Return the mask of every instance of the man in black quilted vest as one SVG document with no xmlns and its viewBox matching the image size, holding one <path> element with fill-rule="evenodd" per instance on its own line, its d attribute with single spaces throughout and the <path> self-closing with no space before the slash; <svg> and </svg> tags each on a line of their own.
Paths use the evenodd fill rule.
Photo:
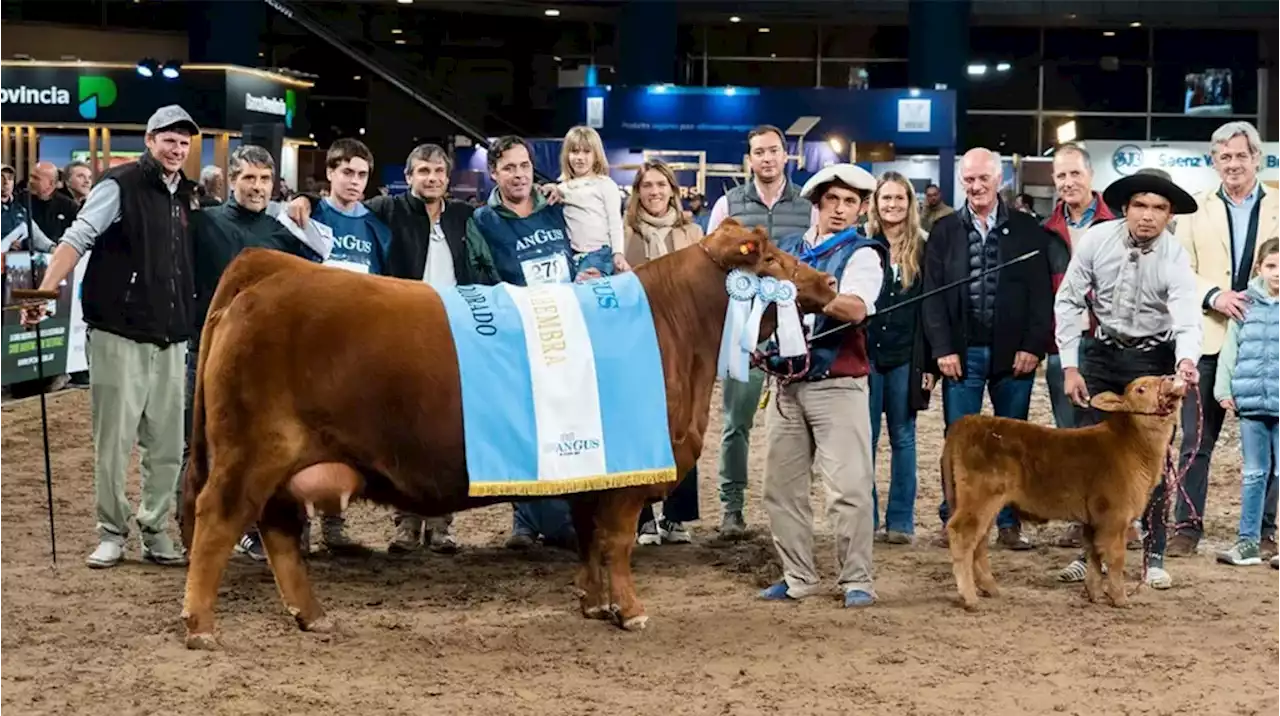
<svg viewBox="0 0 1280 716">
<path fill-rule="evenodd" d="M 1033 216 L 1013 209 L 998 197 L 1003 174 L 999 154 L 978 147 L 965 154 L 959 167 L 967 202 L 953 214 L 940 218 L 931 230 L 925 251 L 924 288 L 926 292 L 966 277 L 974 277 L 999 264 L 1036 250 L 1034 257 L 925 300 L 922 307 L 926 335 L 943 378 L 944 423 L 948 426 L 965 415 L 981 413 L 984 392 L 988 393 L 996 416 L 1023 420 L 1027 419 L 1035 372 L 1052 337 L 1053 289 L 1047 253 L 1048 235 Z M 999 544 L 1014 551 L 1033 548 L 1023 536 L 1016 512 L 1007 507 L 998 515 Z M 944 527 L 938 541 L 943 542 L 949 510 L 944 499 L 938 511 Z"/>
<path fill-rule="evenodd" d="M 185 566 L 187 557 L 166 532 L 178 482 L 183 448 L 184 372 L 186 346 L 195 325 L 192 245 L 189 230 L 190 212 L 198 209 L 194 186 L 181 171 L 199 128 L 188 113 L 176 104 L 159 108 L 148 121 L 145 137 L 146 152 L 137 160 L 109 170 L 94 187 L 56 249 L 40 288 L 55 289 L 69 274 L 83 255 L 92 249 L 82 288 L 83 316 L 89 327 L 88 349 L 95 462 L 94 473 L 97 521 L 100 543 L 87 561 L 91 568 L 111 568 L 122 560 L 132 512 L 125 490 L 126 476 L 135 442 L 141 446 L 142 495 L 136 518 L 141 536 L 143 559 L 166 566 Z M 41 320 L 41 308 L 26 313 L 24 323 Z"/>
<path fill-rule="evenodd" d="M 800 196 L 800 188 L 790 183 L 786 177 L 787 149 L 782 130 L 770 125 L 760 125 L 747 134 L 748 160 L 752 175 L 751 180 L 730 190 L 715 203 L 707 223 L 707 234 L 714 232 L 725 218 L 732 218 L 749 227 L 762 226 L 772 239 L 806 232 L 817 220 L 817 206 Z M 719 495 L 723 510 L 720 534 L 727 539 L 739 539 L 745 535 L 746 526 L 743 514 L 747 476 L 749 437 L 762 390 L 763 373 L 752 369 L 749 382 L 727 381 L 723 382 L 723 430 L 719 461 Z"/>
</svg>

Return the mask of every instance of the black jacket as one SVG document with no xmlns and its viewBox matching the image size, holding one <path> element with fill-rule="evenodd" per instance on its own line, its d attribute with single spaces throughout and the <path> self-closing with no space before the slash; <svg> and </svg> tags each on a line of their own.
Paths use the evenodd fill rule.
<svg viewBox="0 0 1280 716">
<path fill-rule="evenodd" d="M 912 413 L 928 409 L 931 393 L 923 390 L 923 375 L 930 374 L 938 375 L 937 363 L 931 355 L 923 324 L 922 307 L 919 303 L 886 313 L 882 312 L 897 304 L 919 297 L 923 292 L 924 279 L 922 271 L 908 288 L 904 288 L 890 269 L 885 276 L 885 286 L 876 305 L 877 313 L 872 316 L 868 325 L 868 343 L 874 370 L 878 373 L 886 373 L 906 363 L 910 363 L 909 384 L 911 388 L 908 406 Z"/>
<path fill-rule="evenodd" d="M 133 340 L 165 347 L 189 339 L 193 329 L 193 300 L 192 251 L 188 227 L 191 212 L 198 210 L 193 183 L 179 173 L 176 191 L 172 192 L 164 182 L 161 166 L 148 152 L 136 161 L 109 170 L 103 178 L 117 181 L 120 189 L 120 220 L 112 224 L 94 243 L 82 286 L 83 317 L 89 326 Z"/>
<path fill-rule="evenodd" d="M 42 199 L 31 195 L 32 218 L 48 238 L 55 242 L 59 240 L 63 234 L 73 223 L 79 210 L 79 204 L 59 191 L 55 191 L 48 199 Z M 25 203 L 25 197 L 18 197 L 17 201 Z"/>
<path fill-rule="evenodd" d="M 365 206 L 390 229 L 392 238 L 383 267 L 385 276 L 421 281 L 425 270 L 430 237 L 431 225 L 425 202 L 411 193 L 374 197 L 364 202 Z M 464 202 L 447 200 L 440 218 L 441 226 L 452 256 L 456 280 L 459 285 L 475 284 L 465 246 L 465 230 L 474 208 Z M 320 197 L 307 194 L 313 210 Z"/>
<path fill-rule="evenodd" d="M 1015 352 L 1024 351 L 1043 359 L 1052 332 L 1053 304 L 1052 280 L 1047 255 L 1048 235 L 1032 216 L 1011 210 L 1003 224 L 994 229 L 999 235 L 1000 262 L 1005 262 L 1031 251 L 1040 251 L 1036 256 L 999 272 L 996 293 L 990 376 L 996 378 L 1011 373 Z M 926 292 L 971 275 L 968 232 L 959 212 L 939 219 L 934 226 L 925 247 L 924 288 Z M 956 353 L 963 360 L 968 347 L 969 293 L 965 284 L 925 300 L 923 308 L 925 333 L 934 360 Z"/>
<path fill-rule="evenodd" d="M 195 292 L 194 327 L 197 334 L 202 329 L 211 300 L 223 273 L 240 252 L 247 248 L 259 247 L 277 250 L 314 261 L 320 261 L 320 256 L 300 241 L 276 219 L 265 212 L 252 212 L 239 205 L 231 198 L 226 202 L 194 213 L 192 217 L 193 259 Z"/>
</svg>

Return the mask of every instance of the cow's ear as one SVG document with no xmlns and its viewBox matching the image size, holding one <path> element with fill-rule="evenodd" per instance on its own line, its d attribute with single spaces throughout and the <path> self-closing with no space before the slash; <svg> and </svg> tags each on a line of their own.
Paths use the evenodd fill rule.
<svg viewBox="0 0 1280 716">
<path fill-rule="evenodd" d="M 759 263 L 769 242 L 767 233 L 760 227 L 752 230 L 736 232 L 729 247 L 729 253 L 726 263 L 738 267 L 754 267 Z"/>
<path fill-rule="evenodd" d="M 1128 406 L 1123 397 L 1119 396 L 1112 392 L 1104 392 L 1092 397 L 1090 402 L 1091 406 L 1096 409 L 1105 412 L 1113 413 L 1120 412 L 1125 412 Z"/>
</svg>

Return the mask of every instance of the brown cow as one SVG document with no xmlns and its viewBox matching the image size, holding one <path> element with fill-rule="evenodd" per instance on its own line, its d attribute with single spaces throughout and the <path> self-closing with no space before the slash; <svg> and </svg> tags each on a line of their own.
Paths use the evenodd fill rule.
<svg viewBox="0 0 1280 716">
<path fill-rule="evenodd" d="M 962 605 L 970 610 L 977 606 L 976 588 L 989 597 L 998 593 L 989 565 L 987 539 L 991 525 L 1003 505 L 1012 503 L 1031 520 L 1068 519 L 1083 524 L 1088 560 L 1087 593 L 1091 601 L 1098 601 L 1102 561 L 1108 569 L 1106 592 L 1115 606 L 1126 606 L 1127 598 L 1122 583 L 1127 527 L 1140 516 L 1161 475 L 1186 386 L 1179 378 L 1150 376 L 1132 381 L 1122 397 L 1109 392 L 1095 396 L 1090 404 L 1108 415 L 1102 424 L 1076 429 L 1055 429 L 1022 421 L 988 416 L 968 416 L 953 424 L 947 434 L 941 463 L 944 488 L 953 511 L 947 525 L 954 574 Z"/>
<path fill-rule="evenodd" d="M 248 524 L 257 520 L 281 596 L 302 630 L 323 631 L 333 628 L 312 593 L 298 546 L 307 508 L 342 509 L 352 494 L 429 517 L 511 499 L 469 497 L 459 371 L 449 323 L 440 296 L 424 283 L 362 275 L 316 265 L 275 252 L 249 249 L 230 264 L 217 289 L 202 336 L 194 401 L 191 460 L 185 479 L 182 538 L 191 552 L 183 614 L 189 648 L 212 648 L 216 592 L 237 537 Z M 835 297 L 834 280 L 776 249 L 763 231 L 729 221 L 703 242 L 646 264 L 635 271 L 648 296 L 662 359 L 676 474 L 684 475 L 697 463 L 707 423 L 727 302 L 725 275 L 736 266 L 796 283 L 800 308 L 817 312 Z M 627 629 L 643 629 L 647 618 L 633 587 L 630 558 L 638 515 L 645 501 L 664 498 L 676 483 L 598 491 L 570 496 L 582 561 L 576 578 L 584 616 L 611 619 Z M 772 331 L 773 310 L 761 331 Z"/>
</svg>

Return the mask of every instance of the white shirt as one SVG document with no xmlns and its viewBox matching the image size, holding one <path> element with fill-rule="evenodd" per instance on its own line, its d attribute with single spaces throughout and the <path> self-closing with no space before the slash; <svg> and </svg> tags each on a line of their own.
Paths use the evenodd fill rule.
<svg viewBox="0 0 1280 716">
<path fill-rule="evenodd" d="M 1110 334 L 1129 341 L 1173 333 L 1177 361 L 1199 359 L 1202 345 L 1201 308 L 1196 292 L 1196 278 L 1185 249 L 1167 230 L 1141 250 L 1131 243 L 1126 223 L 1121 219 L 1093 225 L 1074 245 L 1072 256 L 1055 300 L 1056 338 L 1063 367 L 1079 367 L 1079 338 L 1087 326 L 1087 312 L 1091 306 L 1102 328 Z M 1088 303 L 1086 296 L 1091 290 L 1095 295 Z"/>
<path fill-rule="evenodd" d="M 457 285 L 452 254 L 448 245 L 440 222 L 436 221 L 431 224 L 430 237 L 427 249 L 427 255 L 422 280 L 437 290 L 455 287 Z"/>
<path fill-rule="evenodd" d="M 588 253 L 606 246 L 612 247 L 615 253 L 621 253 L 623 245 L 623 230 L 621 194 L 615 182 L 607 176 L 591 176 L 578 178 L 562 182 L 558 185 L 564 210 L 564 216 L 572 249 L 579 253 Z"/>
<path fill-rule="evenodd" d="M 862 300 L 866 307 L 866 316 L 875 314 L 877 300 L 881 291 L 884 277 L 880 254 L 870 247 L 863 247 L 853 252 L 843 270 L 838 288 L 839 294 L 855 296 Z M 829 234 L 818 237 L 816 228 L 810 228 L 804 235 L 805 244 L 812 248 L 833 235 Z"/>
</svg>

